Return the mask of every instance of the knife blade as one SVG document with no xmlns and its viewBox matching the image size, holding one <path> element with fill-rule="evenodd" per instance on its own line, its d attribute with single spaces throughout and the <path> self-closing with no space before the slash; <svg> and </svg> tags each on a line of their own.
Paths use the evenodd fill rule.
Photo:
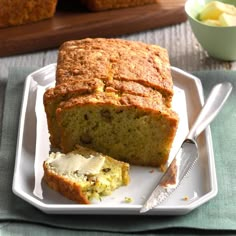
<svg viewBox="0 0 236 236">
<path fill-rule="evenodd" d="M 232 90 L 232 84 L 228 82 L 216 84 L 212 90 L 207 100 L 193 125 L 184 141 L 181 146 L 176 155 L 169 166 L 157 185 L 141 209 L 139 213 L 143 213 L 148 211 L 159 205 L 167 199 L 174 192 L 191 170 L 198 159 L 199 158 L 198 147 L 196 139 L 200 133 L 204 130 L 217 115 L 223 106 L 230 94 Z M 175 181 L 173 183 L 173 176 L 175 177 Z"/>
</svg>

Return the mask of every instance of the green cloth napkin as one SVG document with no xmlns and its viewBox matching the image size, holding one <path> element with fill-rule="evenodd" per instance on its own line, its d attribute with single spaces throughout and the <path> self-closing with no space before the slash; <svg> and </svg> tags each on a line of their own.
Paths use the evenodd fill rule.
<svg viewBox="0 0 236 236">
<path fill-rule="evenodd" d="M 62 232 L 72 234 L 73 230 L 79 230 L 85 235 L 90 235 L 93 231 L 97 235 L 107 235 L 105 232 L 118 234 L 123 233 L 131 234 L 138 233 L 149 233 L 150 235 L 154 232 L 173 233 L 173 235 L 188 233 L 209 232 L 216 236 L 219 231 L 230 234 L 236 234 L 236 186 L 235 182 L 236 178 L 236 107 L 235 103 L 236 99 L 236 71 L 207 71 L 194 73 L 201 79 L 203 86 L 205 95 L 207 95 L 213 86 L 218 83 L 224 81 L 228 81 L 233 84 L 234 89 L 224 108 L 211 125 L 219 191 L 216 197 L 188 214 L 183 216 L 107 216 L 85 215 L 47 215 L 16 196 L 12 192 L 12 185 L 19 117 L 24 83 L 26 76 L 36 68 L 10 68 L 5 96 L 5 100 L 2 127 L 2 135 L 0 143 L 0 226 L 6 233 L 9 228 L 14 231 L 14 229 L 29 230 L 30 235 L 37 235 L 47 229 L 47 234 L 50 235 L 57 232 L 57 228 L 63 228 Z M 7 222 L 13 222 L 9 225 Z"/>
</svg>

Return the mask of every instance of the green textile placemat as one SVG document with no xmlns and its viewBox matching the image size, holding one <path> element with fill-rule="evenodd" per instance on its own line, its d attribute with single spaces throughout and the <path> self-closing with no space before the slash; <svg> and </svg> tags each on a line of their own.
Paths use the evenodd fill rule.
<svg viewBox="0 0 236 236">
<path fill-rule="evenodd" d="M 9 72 L 9 76 L 6 90 L 2 129 L 2 134 L 0 145 L 0 222 L 5 222 L 9 221 L 20 222 L 36 223 L 68 229 L 74 229 L 88 231 L 123 232 L 130 233 L 149 232 L 171 228 L 177 231 L 182 228 L 200 230 L 227 230 L 231 233 L 236 233 L 236 186 L 235 182 L 236 176 L 236 144 L 236 107 L 235 103 L 236 99 L 236 71 L 207 71 L 194 73 L 201 79 L 203 86 L 205 95 L 207 96 L 212 87 L 216 84 L 223 81 L 228 81 L 232 83 L 234 87 L 233 91 L 224 108 L 211 125 L 216 166 L 217 172 L 219 193 L 215 198 L 184 216 L 107 216 L 85 215 L 47 215 L 16 196 L 12 192 L 12 183 L 14 167 L 18 126 L 24 82 L 27 75 L 32 72 L 35 68 L 12 68 Z"/>
</svg>

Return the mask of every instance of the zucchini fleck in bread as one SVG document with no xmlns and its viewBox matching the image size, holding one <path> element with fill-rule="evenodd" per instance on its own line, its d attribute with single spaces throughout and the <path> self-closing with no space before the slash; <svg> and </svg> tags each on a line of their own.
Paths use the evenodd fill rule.
<svg viewBox="0 0 236 236">
<path fill-rule="evenodd" d="M 66 153 L 74 149 L 77 144 L 88 147 L 95 150 L 109 155 L 119 160 L 125 161 L 131 164 L 147 166 L 159 166 L 166 163 L 178 125 L 178 118 L 175 112 L 174 112 L 163 104 L 161 99 L 157 97 L 150 98 L 128 94 L 124 94 L 120 95 L 116 93 L 96 93 L 94 94 L 81 96 L 69 99 L 68 101 L 60 103 L 56 111 L 56 117 L 61 136 L 61 150 Z"/>
<path fill-rule="evenodd" d="M 108 0 L 80 0 L 82 4 L 86 7 L 91 11 L 101 11 L 111 9 L 123 8 L 139 6 L 154 3 L 156 3 L 156 0 Z"/>
<path fill-rule="evenodd" d="M 54 16 L 56 10 L 57 0 L 0 0 L 0 27 L 4 27 L 24 24 L 28 23 L 35 22 L 45 19 L 50 18 Z"/>
<path fill-rule="evenodd" d="M 161 93 L 164 99 L 166 99 L 166 105 L 171 107 L 171 103 L 173 94 L 173 83 L 170 70 L 170 65 L 167 50 L 156 45 L 151 45 L 140 42 L 131 41 L 119 39 L 110 39 L 98 38 L 94 39 L 86 38 L 88 39 L 70 41 L 66 42 L 60 47 L 59 51 L 56 75 L 56 84 L 67 82 L 71 80 L 75 80 L 99 78 L 105 81 L 121 80 L 122 81 L 135 81 L 147 87 L 151 87 Z"/>
<path fill-rule="evenodd" d="M 124 185 L 128 185 L 129 181 L 129 164 L 114 159 L 110 157 L 83 147 L 77 145 L 76 150 L 67 154 L 58 153 L 51 153 L 48 159 L 43 163 L 44 173 L 44 179 L 48 186 L 69 199 L 82 204 L 89 204 L 94 199 L 99 199 L 103 196 L 109 195 L 116 189 Z"/>
</svg>

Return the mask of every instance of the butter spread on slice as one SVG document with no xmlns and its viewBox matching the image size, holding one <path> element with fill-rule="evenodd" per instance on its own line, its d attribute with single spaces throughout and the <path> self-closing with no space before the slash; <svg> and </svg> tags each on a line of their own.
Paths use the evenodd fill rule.
<svg viewBox="0 0 236 236">
<path fill-rule="evenodd" d="M 58 152 L 55 153 L 51 153 L 50 156 L 50 160 L 49 162 L 51 167 L 56 168 L 59 173 L 62 174 L 67 174 L 71 173 L 76 172 L 79 174 L 89 174 L 94 175 L 98 174 L 103 166 L 106 158 L 100 155 L 95 156 L 91 155 L 90 156 L 89 158 L 86 158 L 79 154 L 71 153 L 65 154 Z"/>
</svg>

